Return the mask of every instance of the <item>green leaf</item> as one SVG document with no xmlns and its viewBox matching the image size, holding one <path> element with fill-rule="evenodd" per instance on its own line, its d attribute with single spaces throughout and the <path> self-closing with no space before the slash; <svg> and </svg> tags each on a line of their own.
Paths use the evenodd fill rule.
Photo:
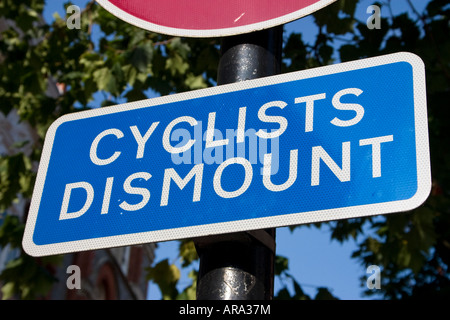
<svg viewBox="0 0 450 320">
<path fill-rule="evenodd" d="M 147 42 L 146 44 L 140 45 L 133 50 L 131 54 L 131 58 L 130 61 L 132 65 L 136 68 L 138 72 L 144 73 L 148 73 L 149 66 L 152 60 L 153 56 L 153 48 L 151 42 Z"/>
<path fill-rule="evenodd" d="M 285 288 L 280 289 L 275 296 L 275 299 L 278 300 L 291 300 L 292 298 L 288 289 L 289 288 L 283 287 Z"/>
<path fill-rule="evenodd" d="M 169 264 L 168 259 L 166 259 L 156 264 L 154 267 L 147 268 L 147 280 L 152 281 L 157 284 L 161 292 L 163 300 L 171 300 L 175 299 L 178 294 L 176 287 L 177 282 L 180 278 L 180 272 L 178 268 L 173 264 Z"/>
<path fill-rule="evenodd" d="M 186 86 L 187 86 L 192 90 L 200 89 L 205 88 L 207 87 L 207 83 L 206 83 L 204 78 L 200 74 L 199 76 L 195 76 L 191 73 L 187 75 L 185 82 Z"/>
<path fill-rule="evenodd" d="M 172 38 L 170 42 L 168 43 L 167 47 L 170 51 L 174 52 L 178 55 L 183 59 L 187 59 L 188 55 L 191 51 L 190 47 L 187 43 L 182 41 L 180 37 L 174 37 L 176 38 Z"/>
<path fill-rule="evenodd" d="M 22 238 L 24 230 L 24 224 L 20 222 L 19 217 L 11 215 L 6 215 L 3 221 L 3 223 L 0 227 L 0 246 L 3 247 L 7 246 L 8 244 L 13 248 L 20 248 L 21 246 Z"/>
<path fill-rule="evenodd" d="M 179 250 L 179 254 L 181 258 L 182 262 L 182 266 L 183 268 L 189 266 L 194 261 L 198 259 L 198 257 L 196 249 L 193 241 L 191 240 L 182 240 L 181 242 L 180 240 Z"/>
<path fill-rule="evenodd" d="M 142 100 L 147 99 L 147 97 L 142 91 L 142 90 L 134 88 L 134 89 L 131 90 L 127 92 L 125 96 L 129 102 Z"/>
<path fill-rule="evenodd" d="M 30 171 L 31 169 L 31 161 L 23 153 L 19 153 L 11 156 L 0 157 L 0 210 L 6 210 L 15 199 L 17 199 L 18 194 L 22 192 L 28 195 L 33 187 L 29 184 L 33 183 L 34 173 Z"/>
<path fill-rule="evenodd" d="M 192 284 L 184 289 L 183 292 L 179 294 L 176 298 L 176 300 L 196 300 L 197 279 L 198 273 L 194 270 L 193 270 L 189 273 L 188 277 L 192 280 Z"/>
<path fill-rule="evenodd" d="M 434 16 L 439 15 L 443 13 L 445 7 L 448 6 L 448 1 L 446 0 L 433 0 L 429 2 L 426 7 L 426 10 L 430 16 Z"/>
<path fill-rule="evenodd" d="M 182 74 L 181 75 L 185 74 L 189 67 L 189 64 L 185 61 L 183 59 L 180 54 L 174 54 L 174 56 L 167 59 L 166 61 L 165 68 L 170 71 L 171 75 L 174 76 L 178 74 Z"/>
<path fill-rule="evenodd" d="M 293 299 L 300 300 L 310 300 L 310 298 L 309 296 L 305 294 L 300 285 L 297 281 L 296 282 L 292 276 L 293 282 L 295 294 L 293 298 Z"/>
<path fill-rule="evenodd" d="M 48 264 L 44 258 L 41 262 L 27 255 L 21 255 L 19 258 L 9 261 L 0 275 L 0 281 L 6 284 L 11 283 L 7 287 L 7 297 L 3 297 L 3 299 L 16 295 L 21 299 L 34 299 L 43 297 L 48 294 L 49 291 L 57 279 L 49 272 L 47 268 Z M 59 257 L 58 262 L 59 263 L 63 260 Z M 48 261 L 56 261 L 52 259 Z"/>
<path fill-rule="evenodd" d="M 275 275 L 279 275 L 288 270 L 288 265 L 289 263 L 288 258 L 282 256 L 276 255 L 274 265 L 274 270 Z"/>
<path fill-rule="evenodd" d="M 317 289 L 317 293 L 314 299 L 315 300 L 338 300 L 338 298 L 337 298 L 331 294 L 331 293 L 327 288 L 321 287 Z"/>
<path fill-rule="evenodd" d="M 122 70 L 125 80 L 130 86 L 134 86 L 138 73 L 137 69 L 130 64 L 122 66 Z"/>
<path fill-rule="evenodd" d="M 15 293 L 16 293 L 15 284 L 14 282 L 10 282 L 6 283 L 1 287 L 2 297 L 3 300 L 7 300 L 13 297 L 14 297 Z"/>
<path fill-rule="evenodd" d="M 337 34 L 344 34 L 353 30 L 353 25 L 354 21 L 353 18 L 358 0 L 342 0 L 335 2 L 321 10 L 316 11 L 313 15 L 315 19 L 316 24 L 320 27 L 326 27 L 327 32 Z"/>
</svg>

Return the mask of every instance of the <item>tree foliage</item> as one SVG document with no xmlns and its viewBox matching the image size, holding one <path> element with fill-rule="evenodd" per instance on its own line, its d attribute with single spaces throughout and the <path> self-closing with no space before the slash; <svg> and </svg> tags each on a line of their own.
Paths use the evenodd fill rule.
<svg viewBox="0 0 450 320">
<path fill-rule="evenodd" d="M 425 204 L 412 212 L 401 214 L 389 215 L 375 219 L 359 219 L 334 223 L 332 236 L 342 240 L 346 233 L 361 234 L 363 239 L 353 257 L 358 259 L 365 266 L 375 264 L 383 267 L 382 294 L 384 298 L 395 299 L 418 298 L 448 298 L 450 285 L 449 278 L 450 253 L 449 222 L 450 166 L 449 131 L 444 128 L 450 117 L 450 111 L 446 103 L 450 97 L 450 48 L 449 29 L 450 7 L 447 1 L 439 0 L 429 1 L 424 11 L 420 12 L 415 8 L 412 2 L 407 1 L 411 14 L 404 13 L 393 15 L 390 1 L 383 5 L 390 15 L 382 19 L 381 30 L 369 30 L 364 23 L 357 22 L 349 42 L 338 49 L 341 61 L 353 60 L 376 55 L 404 51 L 414 52 L 425 61 L 431 160 L 433 182 L 431 194 Z M 373 235 L 362 234 L 361 224 L 365 220 Z M 367 289 L 366 293 L 370 295 L 375 293 Z"/>
<path fill-rule="evenodd" d="M 19 147 L 32 142 L 20 140 L 11 154 L 0 155 L 0 212 L 9 210 L 12 203 L 20 198 L 30 199 L 36 175 L 35 164 L 39 161 L 42 143 L 48 126 L 60 116 L 68 113 L 130 101 L 213 86 L 217 75 L 220 39 L 191 39 L 167 36 L 141 30 L 114 17 L 91 0 L 81 12 L 81 29 L 67 29 L 66 17 L 55 16 L 51 24 L 42 20 L 45 0 L 2 0 L 0 4 L 0 15 L 3 20 L 13 22 L 0 36 L 0 111 L 5 115 L 13 111 L 36 129 L 41 142 L 32 146 L 33 152 L 26 154 Z M 318 36 L 313 43 L 304 42 L 302 33 L 285 34 L 283 57 L 283 73 L 400 51 L 410 51 L 420 56 L 426 65 L 430 144 L 433 180 L 432 194 L 424 205 L 410 213 L 336 221 L 324 224 L 330 228 L 330 237 L 341 242 L 357 240 L 359 248 L 352 254 L 361 264 L 362 287 L 365 288 L 365 267 L 374 264 L 382 268 L 382 285 L 379 291 L 366 291 L 367 295 L 378 294 L 387 299 L 436 298 L 449 297 L 450 233 L 450 148 L 450 135 L 446 128 L 450 119 L 448 104 L 450 100 L 450 45 L 449 32 L 450 8 L 446 0 L 429 0 L 424 11 L 419 12 L 410 0 L 401 0 L 410 8 L 408 13 L 393 12 L 390 0 L 378 3 L 383 11 L 380 29 L 368 29 L 365 19 L 359 20 L 355 14 L 358 4 L 358 0 L 340 0 L 313 14 Z M 54 280 L 46 267 L 49 262 L 44 260 L 37 261 L 23 253 L 19 258 L 10 262 L 0 275 L 5 299 L 13 295 L 25 298 L 43 297 Z M 163 259 L 148 268 L 148 278 L 160 287 L 163 299 L 195 299 L 196 270 L 189 273 L 193 283 L 179 292 L 180 269 L 173 263 Z M 318 288 L 316 297 L 310 297 L 303 292 L 300 282 L 289 273 L 287 257 L 276 257 L 276 275 L 284 286 L 277 294 L 278 299 L 334 299 L 327 288 Z M 20 248 L 24 222 L 11 218 L 5 220 L 0 230 L 0 244 Z M 179 245 L 180 268 L 191 268 L 197 257 L 192 241 L 184 240 Z M 48 95 L 49 87 L 58 85 L 59 94 L 55 96 Z M 23 278 L 17 274 L 29 274 Z M 49 261 L 54 264 L 54 256 Z"/>
</svg>

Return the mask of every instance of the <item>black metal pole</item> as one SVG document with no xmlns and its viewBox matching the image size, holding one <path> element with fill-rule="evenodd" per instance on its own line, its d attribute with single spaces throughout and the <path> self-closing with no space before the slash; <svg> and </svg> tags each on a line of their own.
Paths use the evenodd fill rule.
<svg viewBox="0 0 450 320">
<path fill-rule="evenodd" d="M 197 283 L 197 300 L 271 300 L 273 296 L 275 244 L 275 229 L 268 229 L 248 232 L 243 232 L 199 238 L 194 241 L 200 260 L 199 273 Z M 221 46 L 221 57 L 218 69 L 218 85 L 254 79 L 280 73 L 283 30 L 283 26 L 273 28 L 248 34 L 223 38 Z"/>
</svg>

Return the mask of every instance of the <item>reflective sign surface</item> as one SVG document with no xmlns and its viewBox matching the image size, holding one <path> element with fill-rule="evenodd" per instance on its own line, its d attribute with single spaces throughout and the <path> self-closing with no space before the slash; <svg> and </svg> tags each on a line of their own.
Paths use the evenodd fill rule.
<svg viewBox="0 0 450 320">
<path fill-rule="evenodd" d="M 251 32 L 272 27 L 286 23 L 310 14 L 337 0 L 244 0 L 151 0 L 96 0 L 99 4 L 119 18 L 129 23 L 148 30 L 160 33 L 191 37 L 218 37 Z"/>
<path fill-rule="evenodd" d="M 158 98 L 71 114 L 61 117 L 52 125 L 47 134 L 24 237 L 24 248 L 31 255 L 41 255 L 185 238 L 207 235 L 331 220 L 411 210 L 421 204 L 428 196 L 431 185 L 425 93 L 424 66 L 417 56 L 405 53 L 391 55 L 221 86 Z"/>
</svg>

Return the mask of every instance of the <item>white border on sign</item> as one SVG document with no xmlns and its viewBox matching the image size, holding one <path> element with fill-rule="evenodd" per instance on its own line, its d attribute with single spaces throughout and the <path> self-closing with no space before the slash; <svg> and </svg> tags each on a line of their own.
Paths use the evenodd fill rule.
<svg viewBox="0 0 450 320">
<path fill-rule="evenodd" d="M 22 245 L 25 251 L 31 256 L 41 256 L 138 244 L 173 240 L 228 233 L 336 220 L 407 211 L 417 208 L 427 199 L 431 190 L 431 177 L 425 80 L 425 68 L 421 58 L 411 53 L 402 52 L 398 53 L 290 73 L 251 80 L 140 101 L 64 115 L 58 119 L 52 124 L 47 133 L 33 194 Z M 44 245 L 36 245 L 33 241 L 33 236 L 54 140 L 56 132 L 59 126 L 66 122 L 144 108 L 160 106 L 170 103 L 253 88 L 334 74 L 389 64 L 406 61 L 413 67 L 414 102 L 418 188 L 416 194 L 409 199 L 382 203 L 298 213 L 202 225 L 105 237 Z"/>
<path fill-rule="evenodd" d="M 136 17 L 112 4 L 109 0 L 96 0 L 101 6 L 115 16 L 128 23 L 146 30 L 158 33 L 176 36 L 187 37 L 197 37 L 201 38 L 214 37 L 221 37 L 242 34 L 270 28 L 290 22 L 308 15 L 325 7 L 336 1 L 337 0 L 321 0 L 305 8 L 280 17 L 265 21 L 247 25 L 235 27 L 216 29 L 185 29 L 169 27 L 152 23 L 143 19 Z"/>
</svg>

